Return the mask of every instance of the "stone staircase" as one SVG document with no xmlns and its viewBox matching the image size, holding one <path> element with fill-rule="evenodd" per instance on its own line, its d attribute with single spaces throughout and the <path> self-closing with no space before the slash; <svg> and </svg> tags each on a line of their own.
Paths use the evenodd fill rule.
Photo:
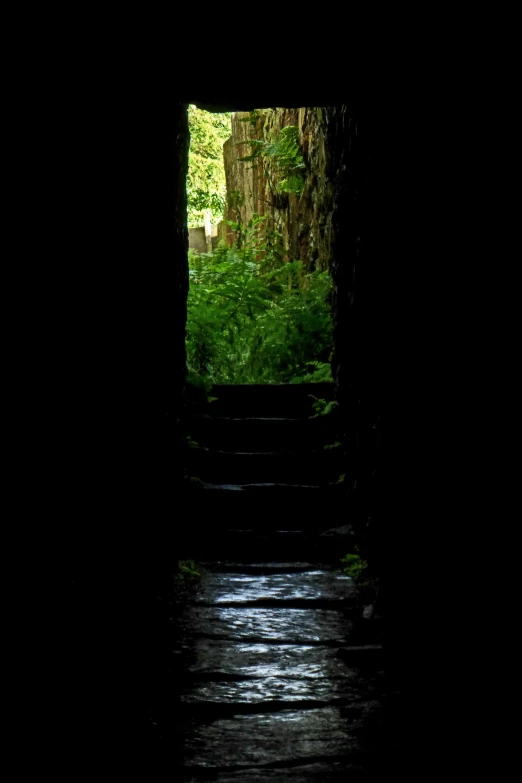
<svg viewBox="0 0 522 783">
<path fill-rule="evenodd" d="M 342 489 L 337 482 L 343 470 L 343 454 L 335 447 L 336 425 L 333 417 L 314 417 L 313 397 L 333 401 L 333 384 L 307 384 L 303 385 L 216 386 L 212 393 L 218 398 L 209 405 L 209 414 L 192 418 L 190 433 L 197 446 L 190 447 L 189 471 L 203 483 L 194 492 L 194 508 L 198 518 L 198 547 L 214 557 L 235 558 L 240 555 L 253 560 L 307 560 L 312 556 L 332 557 L 334 536 L 323 535 L 336 525 L 336 508 L 342 504 Z M 341 516 L 340 527 L 348 521 Z"/>
<path fill-rule="evenodd" d="M 379 636 L 360 626 L 361 607 L 356 585 L 339 569 L 339 557 L 350 549 L 343 510 L 346 503 L 336 482 L 343 467 L 342 455 L 323 446 L 335 443 L 335 425 L 329 417 L 313 419 L 310 394 L 330 401 L 333 397 L 332 385 L 305 386 L 216 386 L 208 415 L 193 418 L 190 433 L 196 444 L 190 452 L 190 472 L 200 480 L 194 485 L 189 503 L 191 545 L 202 572 L 201 581 L 180 615 L 178 654 L 183 656 L 184 682 L 178 726 L 184 749 L 183 781 L 188 781 L 311 781 L 372 780 L 378 771 L 382 740 L 383 652 Z"/>
</svg>

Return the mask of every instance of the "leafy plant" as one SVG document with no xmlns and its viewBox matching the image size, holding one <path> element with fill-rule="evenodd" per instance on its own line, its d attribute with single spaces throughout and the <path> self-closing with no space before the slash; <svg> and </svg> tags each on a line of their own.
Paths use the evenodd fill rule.
<svg viewBox="0 0 522 783">
<path fill-rule="evenodd" d="M 358 553 L 348 553 L 340 560 L 344 565 L 343 572 L 355 581 L 359 580 L 361 576 L 368 566 L 367 561 L 362 559 Z"/>
<path fill-rule="evenodd" d="M 313 395 L 308 395 L 313 399 L 312 406 L 316 413 L 316 417 L 328 416 L 337 411 L 339 406 L 337 401 L 327 401 L 322 398 L 318 398 Z M 324 377 L 322 372 L 319 382 L 330 379 Z M 307 381 L 307 377 L 305 375 L 304 378 L 300 379 L 303 383 Z"/>
<path fill-rule="evenodd" d="M 291 383 L 316 383 L 332 381 L 331 364 L 330 362 L 316 361 L 311 361 L 307 363 L 307 374 L 296 378 L 292 379 Z M 320 406 L 315 409 L 320 413 L 322 409 Z"/>
<path fill-rule="evenodd" d="M 303 173 L 306 167 L 299 143 L 299 129 L 295 126 L 287 126 L 265 139 L 262 125 L 259 121 L 262 116 L 261 112 L 251 113 L 248 118 L 244 118 L 258 133 L 258 137 L 249 139 L 245 142 L 252 148 L 250 154 L 238 159 L 242 162 L 261 162 L 266 176 L 274 192 L 293 194 L 298 196 L 302 195 L 305 183 Z"/>
<path fill-rule="evenodd" d="M 240 240 L 233 249 L 221 244 L 212 254 L 189 255 L 190 288 L 188 302 L 187 337 L 187 359 L 190 372 L 210 383 L 293 382 L 297 379 L 313 380 L 332 380 L 328 362 L 332 348 L 332 322 L 328 298 L 332 282 L 326 272 L 306 273 L 301 262 L 282 263 L 277 237 L 264 232 L 264 218 L 255 215 L 247 226 L 242 227 Z"/>
<path fill-rule="evenodd" d="M 358 545 L 355 545 L 353 553 L 346 554 L 341 560 L 344 565 L 343 572 L 354 580 L 363 603 L 368 604 L 372 604 L 375 600 L 378 594 L 379 588 L 379 582 L 378 578 L 369 574 L 368 562 L 360 556 Z"/>
<path fill-rule="evenodd" d="M 197 580 L 201 577 L 201 573 L 198 568 L 196 562 L 193 560 L 183 560 L 178 562 L 178 575 L 182 576 L 186 580 Z"/>
</svg>

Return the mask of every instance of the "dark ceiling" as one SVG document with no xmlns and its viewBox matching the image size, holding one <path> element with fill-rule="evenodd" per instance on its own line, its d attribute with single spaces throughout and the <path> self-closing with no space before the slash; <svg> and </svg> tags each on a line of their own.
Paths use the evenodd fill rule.
<svg viewBox="0 0 522 783">
<path fill-rule="evenodd" d="M 277 47 L 274 42 L 274 53 L 255 58 L 250 54 L 237 53 L 227 61 L 220 63 L 218 71 L 212 61 L 200 60 L 188 69 L 180 64 L 180 69 L 183 76 L 177 91 L 177 98 L 184 103 L 192 103 L 203 109 L 211 111 L 247 111 L 257 108 L 297 108 L 305 106 L 329 106 L 343 104 L 374 94 L 380 78 L 372 68 L 367 67 L 363 70 L 361 62 L 356 69 L 347 54 L 347 43 L 334 54 L 315 48 L 296 57 L 276 55 Z"/>
</svg>

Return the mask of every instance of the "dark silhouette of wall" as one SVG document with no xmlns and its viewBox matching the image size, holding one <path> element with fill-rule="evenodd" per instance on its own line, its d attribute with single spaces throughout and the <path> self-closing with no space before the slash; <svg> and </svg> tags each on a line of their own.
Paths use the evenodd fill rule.
<svg viewBox="0 0 522 783">
<path fill-rule="evenodd" d="M 59 153 L 75 163 L 74 198 L 69 198 L 59 239 L 64 247 L 64 273 L 61 280 L 62 318 L 48 351 L 57 359 L 50 388 L 44 390 L 53 404 L 45 413 L 48 430 L 47 443 L 57 461 L 51 480 L 56 489 L 51 525 L 57 534 L 58 550 L 54 569 L 61 587 L 52 609 L 58 617 L 49 663 L 56 675 L 47 703 L 61 725 L 62 738 L 54 761 L 66 777 L 81 777 L 86 767 L 103 765 L 106 775 L 138 771 L 140 754 L 147 770 L 150 726 L 145 709 L 151 694 L 161 690 L 162 662 L 170 649 L 168 608 L 155 601 L 158 594 L 165 595 L 186 512 L 180 495 L 184 462 L 180 432 L 185 359 L 186 294 L 188 285 L 185 177 L 187 168 L 188 136 L 186 110 L 167 97 L 166 84 L 129 64 L 122 79 L 114 68 L 88 76 L 87 84 L 96 85 L 95 95 L 86 89 Z"/>
<path fill-rule="evenodd" d="M 421 406 L 415 395 L 416 358 L 430 348 L 419 339 L 421 319 L 412 324 L 405 314 L 412 291 L 405 270 L 415 264 L 436 268 L 427 218 L 437 198 L 419 199 L 436 180 L 436 160 L 427 158 L 415 96 L 407 92 L 399 96 L 392 83 L 346 67 L 342 48 L 330 42 L 331 57 L 313 58 L 314 78 L 297 80 L 290 90 L 275 83 L 249 84 L 246 76 L 218 89 L 204 78 L 208 64 L 188 74 L 181 62 L 135 59 L 107 63 L 95 74 L 89 73 L 62 153 L 75 163 L 75 179 L 63 244 L 68 256 L 67 307 L 56 341 L 57 377 L 66 379 L 60 412 L 64 449 L 60 459 L 60 529 L 62 552 L 59 568 L 63 583 L 58 610 L 65 629 L 54 640 L 65 650 L 55 702 L 66 716 L 63 759 L 76 769 L 89 752 L 105 762 L 104 770 L 134 768 L 139 752 L 161 754 L 143 716 L 150 689 L 161 692 L 157 661 L 169 653 L 168 611 L 153 604 L 169 575 L 169 564 L 182 549 L 183 527 L 188 521 L 182 493 L 184 458 L 179 423 L 182 413 L 187 276 L 184 184 L 188 139 L 184 102 L 222 111 L 272 107 L 327 106 L 333 140 L 329 163 L 337 192 L 334 225 L 333 270 L 336 294 L 336 380 L 345 415 L 347 436 L 357 449 L 352 471 L 354 490 L 347 498 L 346 522 L 354 512 L 384 586 L 383 599 L 390 622 L 388 640 L 390 671 L 403 683 L 413 658 L 408 652 L 412 633 L 409 619 L 413 560 L 408 561 L 409 572 L 397 566 L 411 533 L 431 515 L 415 480 L 417 459 L 409 453 Z M 384 416 L 384 454 L 393 458 L 382 501 L 378 440 Z M 421 177 L 417 170 L 420 153 L 426 163 Z"/>
</svg>

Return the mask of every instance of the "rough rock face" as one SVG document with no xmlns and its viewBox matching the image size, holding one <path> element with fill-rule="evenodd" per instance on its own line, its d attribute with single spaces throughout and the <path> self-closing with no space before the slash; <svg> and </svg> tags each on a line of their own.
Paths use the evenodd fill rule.
<svg viewBox="0 0 522 783">
<path fill-rule="evenodd" d="M 244 224 L 256 213 L 269 216 L 271 224 L 283 234 L 289 260 L 301 259 L 308 269 L 329 268 L 334 282 L 334 337 L 335 349 L 332 368 L 344 423 L 344 435 L 350 462 L 346 466 L 347 486 L 350 491 L 350 508 L 355 511 L 358 534 L 364 533 L 370 559 L 379 571 L 380 537 L 376 529 L 378 524 L 379 444 L 380 412 L 378 366 L 379 325 L 378 268 L 382 254 L 379 243 L 386 241 L 372 223 L 379 209 L 377 202 L 379 175 L 375 168 L 379 128 L 367 106 L 360 104 L 319 108 L 267 109 L 260 113 L 264 138 L 288 125 L 297 125 L 306 168 L 305 185 L 301 199 L 294 195 L 274 197 L 260 164 L 242 163 L 238 159 L 251 153 L 247 140 L 256 136 L 250 123 L 241 121 L 251 116 L 246 112 L 237 112 L 232 119 L 232 137 L 223 145 L 228 194 L 235 190 L 245 194 L 245 203 L 241 208 L 241 219 Z M 227 225 L 220 223 L 220 236 L 232 243 L 235 237 Z M 227 219 L 236 220 L 235 210 L 230 208 Z"/>
<path fill-rule="evenodd" d="M 53 497 L 52 559 L 42 558 L 60 589 L 49 603 L 57 619 L 52 648 L 53 709 L 63 716 L 64 762 L 86 757 L 86 739 L 96 724 L 96 750 L 91 758 L 127 758 L 129 744 L 144 742 L 147 693 L 161 690 L 161 662 L 171 651 L 168 643 L 169 613 L 158 599 L 177 553 L 173 533 L 184 510 L 179 490 L 183 464 L 179 426 L 185 371 L 186 296 L 188 287 L 186 198 L 185 185 L 189 139 L 186 106 L 164 100 L 163 84 L 126 78 L 116 92 L 104 82 L 89 113 L 91 124 L 71 135 L 69 160 L 77 159 L 78 187 L 66 193 L 76 215 L 63 239 L 69 257 L 75 247 L 67 285 L 70 315 L 60 320 L 60 373 L 48 386 L 53 391 L 67 437 L 63 447 L 58 439 L 58 417 L 45 412 L 52 428 L 52 449 L 46 457 Z"/>
<path fill-rule="evenodd" d="M 381 386 L 378 370 L 380 365 L 379 298 L 378 274 L 383 238 L 372 223 L 378 210 L 376 195 L 378 191 L 372 159 L 376 154 L 375 124 L 362 107 L 342 105 L 326 109 L 326 172 L 332 188 L 331 249 L 330 269 L 334 283 L 334 355 L 332 368 L 344 423 L 344 433 L 348 454 L 354 454 L 347 468 L 348 485 L 351 490 L 351 507 L 356 513 L 353 523 L 359 534 L 364 536 L 363 546 L 367 547 L 370 563 L 380 572 L 382 540 L 376 528 L 379 523 L 379 485 Z"/>
<path fill-rule="evenodd" d="M 249 122 L 243 122 L 250 117 L 248 112 L 237 112 L 232 119 L 232 136 L 224 145 L 224 159 L 228 194 L 237 191 L 245 195 L 245 203 L 241 208 L 241 221 L 246 224 L 254 213 L 270 216 L 270 225 L 282 233 L 284 245 L 288 252 L 288 260 L 301 260 L 309 270 L 317 268 L 326 270 L 330 254 L 331 230 L 332 193 L 326 173 L 325 137 L 326 127 L 326 111 L 321 108 L 308 108 L 290 109 L 278 108 L 261 111 L 257 128 L 263 128 L 263 139 L 290 125 L 298 127 L 300 145 L 306 166 L 304 191 L 300 197 L 290 194 L 274 193 L 260 163 L 255 164 L 240 162 L 239 158 L 249 155 L 251 150 L 248 139 L 257 137 L 257 133 Z M 228 226 L 222 224 L 220 234 L 231 245 L 235 236 Z M 230 207 L 226 219 L 236 221 L 236 210 Z"/>
</svg>

